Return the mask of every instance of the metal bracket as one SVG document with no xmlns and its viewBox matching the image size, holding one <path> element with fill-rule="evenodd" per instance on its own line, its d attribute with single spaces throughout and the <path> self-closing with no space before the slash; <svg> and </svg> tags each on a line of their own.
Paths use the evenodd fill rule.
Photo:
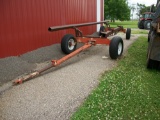
<svg viewBox="0 0 160 120">
<path fill-rule="evenodd" d="M 75 29 L 75 33 L 76 37 L 82 37 L 83 36 L 82 31 L 81 32 L 78 28 L 74 27 L 72 28 Z"/>
</svg>

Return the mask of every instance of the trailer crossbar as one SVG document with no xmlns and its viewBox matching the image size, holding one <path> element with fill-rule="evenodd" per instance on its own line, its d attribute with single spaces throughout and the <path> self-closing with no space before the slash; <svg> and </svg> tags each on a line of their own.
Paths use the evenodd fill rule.
<svg viewBox="0 0 160 120">
<path fill-rule="evenodd" d="M 49 31 L 51 32 L 54 31 L 66 29 L 78 27 L 87 26 L 98 24 L 103 24 L 101 23 L 108 24 L 108 21 L 101 21 L 99 22 L 93 22 L 87 23 L 75 24 L 65 25 L 61 26 L 57 26 L 49 27 L 48 30 Z"/>
</svg>

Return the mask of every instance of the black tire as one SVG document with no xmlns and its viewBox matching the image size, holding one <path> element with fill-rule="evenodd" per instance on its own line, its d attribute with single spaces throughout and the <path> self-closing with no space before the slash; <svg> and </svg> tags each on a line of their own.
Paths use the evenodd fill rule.
<svg viewBox="0 0 160 120">
<path fill-rule="evenodd" d="M 147 69 L 156 69 L 160 70 L 160 62 L 155 60 L 150 59 L 148 54 L 147 63 Z"/>
<path fill-rule="evenodd" d="M 65 54 L 69 54 L 75 50 L 77 45 L 77 41 L 73 35 L 71 34 L 67 34 L 62 38 L 61 43 L 61 49 Z"/>
<path fill-rule="evenodd" d="M 109 52 L 110 56 L 112 59 L 116 59 L 122 55 L 123 51 L 123 41 L 121 37 L 115 36 L 117 37 L 113 37 L 110 43 L 109 48 Z"/>
<path fill-rule="evenodd" d="M 150 42 L 151 30 L 150 30 L 148 34 L 148 42 Z"/>
<path fill-rule="evenodd" d="M 153 44 L 155 38 L 154 35 L 156 34 L 155 31 L 151 31 L 150 34 L 150 39 L 148 45 L 147 59 L 147 68 L 150 69 L 156 69 L 160 70 L 160 62 L 156 60 L 151 59 L 151 54 L 153 54 L 152 49 L 154 47 Z"/>
<path fill-rule="evenodd" d="M 138 24 L 138 28 L 140 29 L 144 29 L 144 21 L 139 21 Z"/>
<path fill-rule="evenodd" d="M 129 40 L 131 35 L 131 28 L 127 28 L 126 35 L 126 39 Z"/>
<path fill-rule="evenodd" d="M 156 67 L 155 62 L 155 61 L 151 59 L 147 59 L 147 68 L 150 69 L 154 69 Z"/>
<path fill-rule="evenodd" d="M 150 42 L 150 37 L 148 33 L 148 42 Z"/>
<path fill-rule="evenodd" d="M 149 69 L 153 68 L 153 64 L 154 64 L 152 60 L 151 61 L 150 56 L 152 45 L 152 41 L 154 40 L 150 39 L 152 40 L 149 39 L 150 42 L 148 43 L 147 56 L 147 68 Z M 149 36 L 149 34 L 147 35 Z M 153 32 L 152 33 L 153 35 Z M 150 38 L 151 37 L 149 37 L 149 38 Z"/>
<path fill-rule="evenodd" d="M 150 43 L 149 41 L 148 45 L 147 58 L 147 68 L 149 69 L 151 69 L 155 68 L 155 61 L 151 59 L 150 60 L 150 56 L 152 48 L 153 39 L 150 40 L 149 38 Z M 151 34 L 152 33 L 153 36 L 153 32 L 150 33 Z"/>
<path fill-rule="evenodd" d="M 144 22 L 144 29 L 150 30 L 151 25 L 151 21 L 149 20 L 148 20 Z"/>
<path fill-rule="evenodd" d="M 105 37 L 105 34 L 104 34 L 100 32 L 105 32 L 106 30 L 104 26 L 101 26 L 99 32 L 99 36 L 104 37 Z"/>
</svg>

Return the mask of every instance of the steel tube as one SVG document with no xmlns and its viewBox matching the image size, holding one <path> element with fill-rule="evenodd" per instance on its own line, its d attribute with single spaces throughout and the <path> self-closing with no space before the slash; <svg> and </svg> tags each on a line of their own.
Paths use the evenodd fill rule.
<svg viewBox="0 0 160 120">
<path fill-rule="evenodd" d="M 39 75 L 43 72 L 53 67 L 55 67 L 59 65 L 69 59 L 76 55 L 82 51 L 92 46 L 92 44 L 85 44 L 85 45 L 81 47 L 73 52 L 65 56 L 58 60 L 52 60 L 52 64 L 42 69 L 37 71 L 24 76 L 14 81 L 13 82 L 14 85 L 23 83 L 24 82 Z"/>
<path fill-rule="evenodd" d="M 91 47 L 93 45 L 89 43 L 86 43 L 86 44 L 76 50 L 69 54 L 65 56 L 58 60 L 52 60 L 52 63 L 55 68 L 57 66 L 69 59 L 73 57 L 84 50 L 85 50 Z"/>
<path fill-rule="evenodd" d="M 87 26 L 91 25 L 105 23 L 106 24 L 109 22 L 107 21 L 102 21 L 98 22 L 92 22 L 88 23 L 74 24 L 66 25 L 60 26 L 56 26 L 50 27 L 49 26 L 48 31 L 54 31 L 59 30 L 72 28 L 76 27 Z"/>
</svg>

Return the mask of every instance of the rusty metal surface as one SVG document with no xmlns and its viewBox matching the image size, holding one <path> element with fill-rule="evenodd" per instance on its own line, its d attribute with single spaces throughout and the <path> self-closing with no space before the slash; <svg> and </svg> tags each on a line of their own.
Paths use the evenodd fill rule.
<svg viewBox="0 0 160 120">
<path fill-rule="evenodd" d="M 100 44 L 104 44 L 108 45 L 110 44 L 110 40 L 106 38 L 95 38 L 97 39 L 92 38 L 78 37 L 77 36 L 77 41 L 80 42 L 86 43 L 84 45 L 71 53 L 57 60 L 52 60 L 52 62 L 51 60 L 52 64 L 45 67 L 41 69 L 29 74 L 19 78 L 13 81 L 13 85 L 15 85 L 20 84 L 33 78 L 39 75 L 43 72 L 53 67 L 55 67 L 61 64 L 71 58 L 83 51 L 89 48 L 93 45 Z"/>
<path fill-rule="evenodd" d="M 102 21 L 98 22 L 91 22 L 85 23 L 75 24 L 65 25 L 61 26 L 57 26 L 49 27 L 48 30 L 50 31 L 54 31 L 59 30 L 72 28 L 84 26 L 88 26 L 98 24 L 107 23 L 107 21 Z"/>
<path fill-rule="evenodd" d="M 96 0 L 30 0 L 0 0 L 0 23 L 4 23 L 0 25 L 0 58 L 6 57 L 9 56 L 16 56 L 36 49 L 45 46 L 51 45 L 55 43 L 59 43 L 63 35 L 69 33 L 74 33 L 74 30 L 69 30 L 71 29 L 59 31 L 52 33 L 52 34 L 47 31 L 48 27 L 52 25 L 55 26 L 71 24 L 83 23 L 86 22 L 96 22 Z M 86 34 L 90 34 L 96 31 L 96 25 L 92 25 L 94 26 L 81 27 L 81 30 Z M 103 0 L 100 1 L 103 2 Z M 103 7 L 102 10 L 103 12 Z"/>
<path fill-rule="evenodd" d="M 61 64 L 71 58 L 83 51 L 91 47 L 93 45 L 89 43 L 84 44 L 83 46 L 71 53 L 58 60 L 52 60 L 52 63 L 54 67 L 55 67 Z"/>
<path fill-rule="evenodd" d="M 85 37 L 89 37 L 96 38 L 100 38 L 99 33 L 100 32 L 94 32 L 93 34 L 84 36 Z"/>
</svg>

